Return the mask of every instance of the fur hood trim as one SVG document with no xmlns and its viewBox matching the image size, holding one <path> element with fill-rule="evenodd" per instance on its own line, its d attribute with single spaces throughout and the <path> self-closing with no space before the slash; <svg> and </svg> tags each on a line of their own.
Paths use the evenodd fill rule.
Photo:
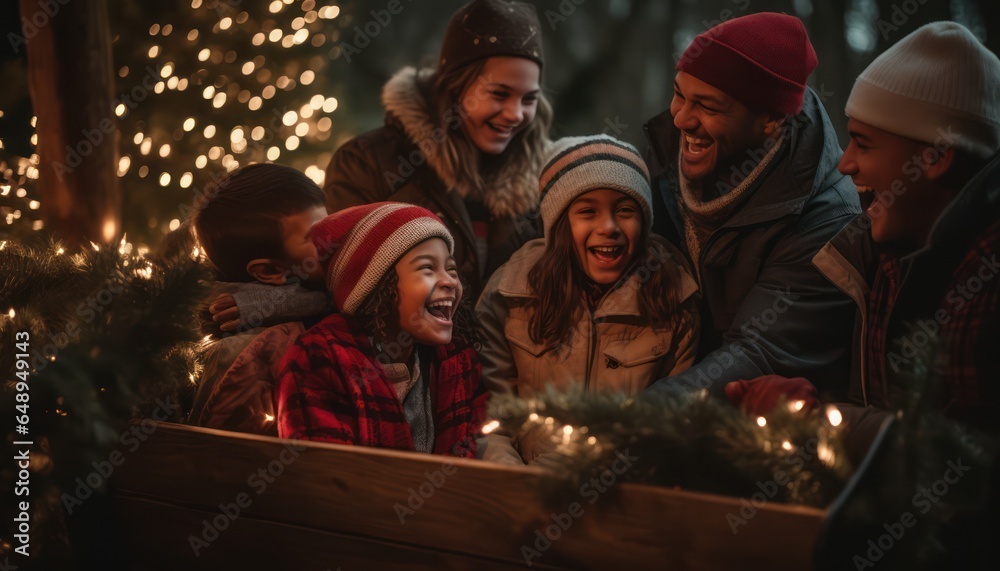
<svg viewBox="0 0 1000 571">
<path fill-rule="evenodd" d="M 429 69 L 418 70 L 414 67 L 405 67 L 394 75 L 383 87 L 382 102 L 386 112 L 398 120 L 407 136 L 425 155 L 428 164 L 448 189 L 453 190 L 463 196 L 481 199 L 495 218 L 523 215 L 539 205 L 538 183 L 539 167 L 533 167 L 527 159 L 514 154 L 515 159 L 507 161 L 497 173 L 485 181 L 486 188 L 476 188 L 473 182 L 459 179 L 457 165 L 463 157 L 448 136 L 440 145 L 435 140 L 435 126 L 426 100 L 418 87 L 417 80 L 430 73 Z M 546 152 L 551 143 L 546 141 Z"/>
</svg>

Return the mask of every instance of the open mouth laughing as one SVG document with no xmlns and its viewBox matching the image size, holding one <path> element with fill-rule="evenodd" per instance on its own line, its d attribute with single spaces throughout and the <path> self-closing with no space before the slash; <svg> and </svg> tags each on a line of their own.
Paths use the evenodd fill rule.
<svg viewBox="0 0 1000 571">
<path fill-rule="evenodd" d="M 430 301 L 425 306 L 427 313 L 432 317 L 445 324 L 451 324 L 454 313 L 456 298 L 452 297 L 447 297 Z"/>
</svg>

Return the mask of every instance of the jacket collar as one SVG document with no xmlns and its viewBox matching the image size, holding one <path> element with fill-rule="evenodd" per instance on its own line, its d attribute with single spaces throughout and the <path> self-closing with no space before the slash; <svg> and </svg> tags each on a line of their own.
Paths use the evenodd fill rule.
<svg viewBox="0 0 1000 571">
<path fill-rule="evenodd" d="M 435 124 L 426 98 L 419 85 L 419 81 L 429 75 L 432 70 L 405 67 L 389 79 L 382 90 L 382 102 L 387 114 L 387 121 L 396 120 L 407 136 L 425 155 L 428 165 L 447 188 L 456 191 L 462 198 L 471 197 L 481 200 L 495 217 L 523 215 L 538 205 L 538 172 L 515 154 L 511 154 L 511 160 L 506 161 L 497 173 L 484 181 L 484 188 L 477 187 L 473 181 L 467 181 L 458 176 L 458 166 L 465 158 L 449 137 L 442 137 L 442 127 Z"/>
<path fill-rule="evenodd" d="M 529 242 L 514 254 L 505 266 L 498 287 L 498 292 L 506 298 L 527 298 L 534 297 L 528 282 L 528 273 L 545 251 L 544 237 Z M 641 316 L 641 310 L 638 304 L 638 297 L 633 293 L 643 287 L 638 272 L 633 272 L 624 284 L 610 291 L 601 302 L 594 315 L 595 318 L 610 316 Z M 682 303 L 698 291 L 698 287 L 694 279 L 682 266 L 681 273 L 680 295 L 677 304 Z M 647 241 L 647 248 L 657 248 L 657 259 L 662 260 L 673 256 L 669 248 L 661 242 L 661 238 L 651 236 Z M 674 262 L 680 264 L 680 259 Z"/>
<path fill-rule="evenodd" d="M 812 89 L 807 89 L 802 111 L 797 115 L 786 120 L 785 146 L 749 193 L 746 204 L 722 227 L 736 227 L 772 221 L 785 216 L 800 214 L 808 200 L 817 192 L 832 185 L 843 176 L 835 168 L 842 152 L 834 128 L 819 98 Z M 651 175 L 667 182 L 660 187 L 662 198 L 678 228 L 682 224 L 677 206 L 678 170 L 677 159 L 680 131 L 674 126 L 669 110 L 649 120 L 643 127 L 651 150 Z"/>
</svg>

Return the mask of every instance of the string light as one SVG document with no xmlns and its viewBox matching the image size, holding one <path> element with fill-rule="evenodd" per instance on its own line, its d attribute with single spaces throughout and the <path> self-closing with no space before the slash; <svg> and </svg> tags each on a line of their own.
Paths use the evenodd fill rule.
<svg viewBox="0 0 1000 571">
<path fill-rule="evenodd" d="M 832 405 L 828 405 L 826 413 L 827 413 L 827 417 L 831 426 L 836 427 L 841 424 L 843 419 L 842 414 L 839 409 Z"/>
</svg>

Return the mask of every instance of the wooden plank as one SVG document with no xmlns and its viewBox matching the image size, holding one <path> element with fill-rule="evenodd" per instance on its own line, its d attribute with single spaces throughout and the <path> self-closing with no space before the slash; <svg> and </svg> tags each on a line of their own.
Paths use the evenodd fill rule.
<svg viewBox="0 0 1000 571">
<path fill-rule="evenodd" d="M 242 492 L 251 500 L 242 513 L 257 519 L 344 534 L 355 535 L 521 565 L 525 564 L 525 547 L 547 547 L 539 537 L 547 528 L 556 539 L 530 563 L 581 568 L 605 568 L 627 564 L 638 568 L 709 569 L 743 566 L 796 569 L 807 568 L 824 511 L 809 508 L 767 504 L 734 535 L 725 515 L 739 513 L 740 499 L 638 485 L 613 485 L 608 494 L 582 493 L 577 501 L 583 515 L 572 518 L 569 505 L 552 507 L 544 502 L 541 473 L 533 469 L 502 466 L 483 462 L 368 448 L 298 442 L 170 424 L 158 424 L 155 431 L 116 471 L 112 482 L 121 493 L 220 514 L 219 504 L 232 504 Z M 428 497 L 401 521 L 395 506 L 406 506 L 409 497 L 417 498 L 421 490 Z M 571 522 L 566 531 L 553 527 L 554 519 L 566 522 Z"/>
<path fill-rule="evenodd" d="M 182 507 L 129 495 L 122 495 L 116 498 L 120 514 L 127 520 L 147 523 L 131 526 L 131 546 L 135 552 L 150 556 L 139 556 L 139 569 L 164 570 L 274 569 L 323 570 L 351 569 L 410 570 L 417 568 L 487 571 L 509 571 L 523 567 L 506 563 L 357 536 L 262 520 L 247 516 L 236 519 L 208 546 L 199 548 L 196 555 L 187 538 L 201 530 L 204 520 L 210 520 L 218 513 Z M 544 570 L 557 568 L 542 565 L 534 567 Z M 156 533 L 150 533 L 150 525 L 155 526 Z"/>
</svg>

